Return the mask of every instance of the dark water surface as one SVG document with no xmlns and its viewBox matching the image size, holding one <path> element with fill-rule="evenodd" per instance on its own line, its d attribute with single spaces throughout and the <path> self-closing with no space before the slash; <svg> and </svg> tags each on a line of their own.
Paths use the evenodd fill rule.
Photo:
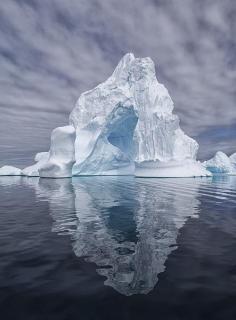
<svg viewBox="0 0 236 320">
<path fill-rule="evenodd" d="M 65 319 L 136 319 L 187 319 L 220 319 L 225 320 L 236 319 L 236 177 L 231 177 L 192 179 L 137 179 L 129 177 L 90 177 L 67 179 L 46 179 L 11 177 L 0 177 L 0 320 Z"/>
</svg>

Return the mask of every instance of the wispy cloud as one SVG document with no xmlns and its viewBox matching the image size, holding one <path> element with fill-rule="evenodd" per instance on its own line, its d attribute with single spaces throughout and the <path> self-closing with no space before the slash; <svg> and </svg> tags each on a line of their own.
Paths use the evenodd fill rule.
<svg viewBox="0 0 236 320">
<path fill-rule="evenodd" d="M 216 149 L 216 143 L 209 131 L 214 126 L 213 133 L 219 126 L 219 146 L 224 145 L 224 150 L 230 152 L 236 149 L 235 140 L 225 134 L 220 134 L 223 128 L 231 128 L 236 122 L 235 100 L 236 96 L 236 4 L 234 0 L 180 0 L 152 0 L 103 0 L 49 0 L 45 1 L 27 0 L 9 0 L 0 2 L 0 159 L 4 160 L 17 154 L 21 157 L 31 157 L 34 151 L 48 148 L 50 132 L 55 126 L 66 124 L 69 114 L 81 92 L 91 88 L 108 77 L 124 53 L 132 51 L 137 56 L 150 56 L 156 62 L 158 79 L 166 85 L 175 103 L 175 108 L 187 133 L 200 139 L 202 143 L 201 156 L 207 156 Z"/>
</svg>

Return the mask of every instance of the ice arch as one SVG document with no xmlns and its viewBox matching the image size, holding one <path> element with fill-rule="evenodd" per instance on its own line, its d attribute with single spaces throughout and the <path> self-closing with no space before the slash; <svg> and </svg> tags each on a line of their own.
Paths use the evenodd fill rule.
<svg viewBox="0 0 236 320">
<path fill-rule="evenodd" d="M 80 164 L 76 163 L 73 168 L 73 175 L 134 175 L 134 144 L 133 137 L 138 118 L 137 114 L 133 106 L 125 106 L 121 104 L 118 104 L 107 118 L 105 125 L 102 129 L 88 157 Z"/>
</svg>

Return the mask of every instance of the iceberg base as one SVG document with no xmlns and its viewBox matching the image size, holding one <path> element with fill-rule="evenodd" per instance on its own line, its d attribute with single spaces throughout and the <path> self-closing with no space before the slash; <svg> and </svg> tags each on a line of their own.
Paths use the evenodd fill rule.
<svg viewBox="0 0 236 320">
<path fill-rule="evenodd" d="M 164 178 L 179 177 L 177 178 L 186 177 L 210 177 L 213 175 L 203 167 L 200 162 L 196 161 L 189 160 L 189 161 L 180 162 L 174 161 L 165 162 L 155 161 L 145 161 L 140 163 L 136 163 L 135 172 L 135 177 L 151 177 Z"/>
<path fill-rule="evenodd" d="M 135 169 L 133 164 L 128 165 L 130 166 L 126 166 L 120 167 L 116 169 L 107 170 L 101 171 L 94 173 L 94 171 L 84 171 L 80 173 L 76 173 L 72 175 L 75 177 L 76 176 L 134 176 Z"/>
</svg>

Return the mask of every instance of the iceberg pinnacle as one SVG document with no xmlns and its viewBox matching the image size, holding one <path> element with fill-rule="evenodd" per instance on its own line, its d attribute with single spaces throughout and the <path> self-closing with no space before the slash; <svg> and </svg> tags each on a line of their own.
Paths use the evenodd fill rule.
<svg viewBox="0 0 236 320">
<path fill-rule="evenodd" d="M 181 177 L 208 176 L 212 174 L 196 159 L 198 148 L 198 143 L 183 132 L 180 127 L 178 115 L 173 114 L 174 104 L 165 86 L 157 81 L 154 62 L 149 57 L 143 58 L 136 58 L 132 53 L 128 53 L 121 60 L 110 77 L 104 82 L 92 89 L 81 94 L 69 118 L 69 126 L 57 128 L 52 132 L 50 152 L 38 154 L 35 159 L 37 163 L 23 170 L 23 175 L 60 178 L 81 175 L 131 175 L 151 177 Z"/>
</svg>

